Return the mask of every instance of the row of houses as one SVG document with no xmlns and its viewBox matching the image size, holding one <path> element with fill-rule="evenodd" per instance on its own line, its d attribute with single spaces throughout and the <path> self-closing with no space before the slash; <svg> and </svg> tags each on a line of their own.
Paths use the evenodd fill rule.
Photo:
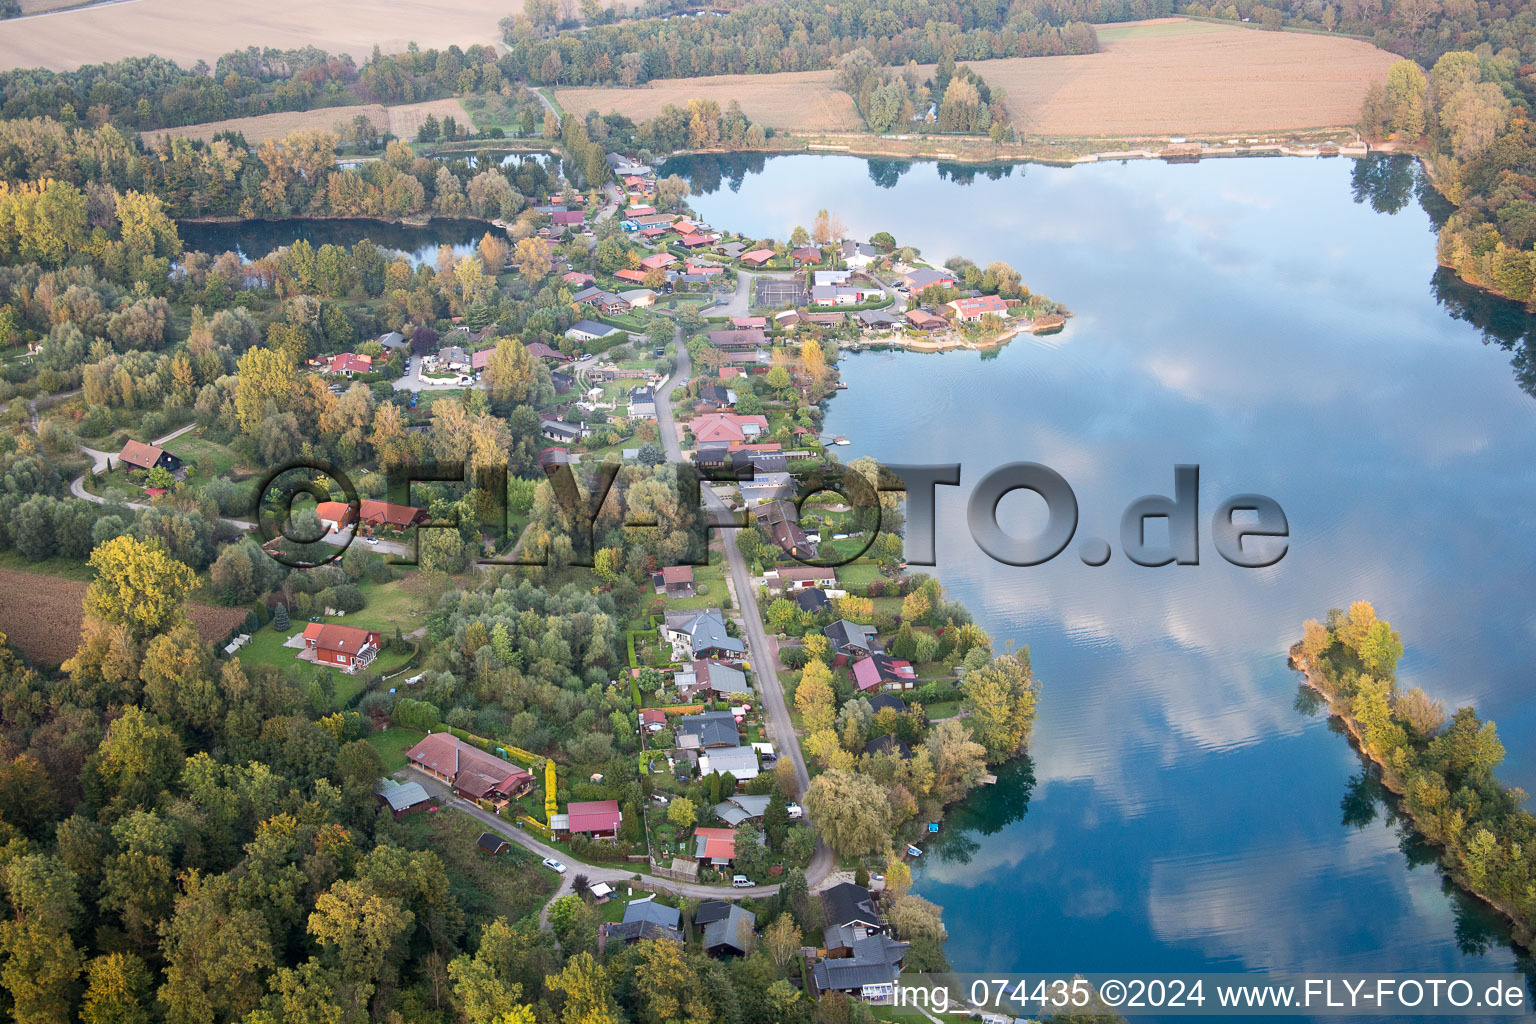
<svg viewBox="0 0 1536 1024">
<path fill-rule="evenodd" d="M 400 531 L 429 522 L 430 516 L 426 510 L 408 505 L 403 505 L 375 499 L 362 499 L 355 508 L 349 502 L 329 501 L 317 503 L 315 512 L 320 524 L 327 532 L 337 533 L 356 523 L 371 531 L 382 529 Z"/>
</svg>

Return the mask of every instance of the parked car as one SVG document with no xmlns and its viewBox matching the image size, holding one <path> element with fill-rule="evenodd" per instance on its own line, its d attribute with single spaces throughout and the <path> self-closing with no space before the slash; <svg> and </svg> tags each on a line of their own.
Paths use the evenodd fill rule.
<svg viewBox="0 0 1536 1024">
<path fill-rule="evenodd" d="M 552 858 L 544 858 L 541 863 L 547 868 L 554 871 L 559 874 L 564 874 L 567 870 L 566 866 L 561 862 Z"/>
<path fill-rule="evenodd" d="M 803 815 L 803 809 L 796 803 L 790 803 L 787 807 L 788 816 L 793 820 L 799 820 Z"/>
<path fill-rule="evenodd" d="M 732 881 L 732 886 L 736 888 L 742 888 L 751 887 L 755 884 L 748 876 L 740 874 L 734 874 Z"/>
</svg>

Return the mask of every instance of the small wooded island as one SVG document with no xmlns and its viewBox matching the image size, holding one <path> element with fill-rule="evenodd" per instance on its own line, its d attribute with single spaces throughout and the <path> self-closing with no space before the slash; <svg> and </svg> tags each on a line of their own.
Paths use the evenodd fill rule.
<svg viewBox="0 0 1536 1024">
<path fill-rule="evenodd" d="M 1356 601 L 1347 612 L 1332 608 L 1323 622 L 1307 621 L 1302 639 L 1290 651 L 1292 663 L 1325 699 L 1361 752 L 1377 766 L 1381 783 L 1400 798 L 1400 806 L 1421 836 L 1441 847 L 1440 864 L 1448 876 L 1466 891 L 1477 896 L 1511 919 L 1514 941 L 1528 950 L 1536 933 L 1536 817 L 1523 807 L 1524 792 L 1501 784 L 1494 773 L 1506 754 L 1493 722 L 1482 722 L 1472 707 L 1462 707 L 1447 719 L 1444 707 L 1417 687 L 1403 693 L 1396 684 L 1395 669 L 1403 650 L 1401 638 L 1367 601 Z"/>
</svg>

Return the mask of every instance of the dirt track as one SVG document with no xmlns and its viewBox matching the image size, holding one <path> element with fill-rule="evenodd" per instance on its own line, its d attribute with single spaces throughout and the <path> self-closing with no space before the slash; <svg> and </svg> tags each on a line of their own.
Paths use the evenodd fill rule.
<svg viewBox="0 0 1536 1024">
<path fill-rule="evenodd" d="M 446 115 L 453 116 L 461 126 L 474 124 L 457 99 L 444 99 L 389 107 L 373 104 L 326 108 L 308 111 L 275 113 L 141 133 L 147 144 L 164 135 L 183 136 L 194 139 L 208 140 L 222 130 L 240 131 L 252 145 L 268 138 L 281 138 L 297 130 L 336 131 L 338 124 L 345 127 L 358 115 L 366 116 L 381 132 L 387 130 L 402 138 L 413 138 L 428 113 L 440 119 Z"/>
</svg>

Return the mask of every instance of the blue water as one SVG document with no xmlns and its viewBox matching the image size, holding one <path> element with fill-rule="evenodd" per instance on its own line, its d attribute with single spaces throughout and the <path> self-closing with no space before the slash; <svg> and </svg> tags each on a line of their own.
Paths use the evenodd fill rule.
<svg viewBox="0 0 1536 1024">
<path fill-rule="evenodd" d="M 1414 198 L 1410 165 L 1287 159 L 1014 168 L 982 172 L 834 157 L 677 163 L 701 187 L 691 203 L 709 223 L 781 239 L 828 207 L 861 239 L 883 229 L 935 259 L 1008 260 L 1030 285 L 1077 312 L 1060 336 L 1016 341 L 997 355 L 872 353 L 847 356 L 825 429 L 855 442 L 838 453 L 897 462 L 962 462 L 962 487 L 939 489 L 938 576 L 1002 645 L 1028 645 L 1044 689 L 1030 756 L 955 812 L 916 872 L 916 891 L 943 906 L 956 970 L 1175 971 L 1509 969 L 1516 961 L 1496 921 L 1444 886 L 1436 868 L 1376 803 L 1354 791 L 1361 762 L 1320 715 L 1298 707 L 1298 680 L 1284 660 L 1305 619 L 1368 598 L 1405 638 L 1400 681 L 1496 721 L 1509 755 L 1500 776 L 1529 790 L 1536 785 L 1536 401 L 1522 388 L 1509 352 L 1454 312 L 1435 276 L 1433 220 Z M 1082 509 L 1076 542 L 1048 566 L 1003 567 L 980 552 L 964 531 L 965 496 L 986 471 L 1013 460 L 1041 461 L 1067 477 Z M 1201 565 L 1149 569 L 1119 554 L 1120 510 L 1143 493 L 1171 494 L 1176 462 L 1201 466 Z M 1292 535 L 1290 553 L 1272 569 L 1244 570 L 1221 561 L 1209 539 L 1209 516 L 1223 497 L 1262 492 L 1285 508 Z M 1003 525 L 1024 534 L 1043 523 L 1043 508 L 1027 493 L 1003 500 Z M 1090 536 L 1109 538 L 1117 553 L 1102 569 L 1080 563 L 1076 544 Z M 1507 331 L 1525 330 L 1522 311 L 1494 307 Z"/>
</svg>

